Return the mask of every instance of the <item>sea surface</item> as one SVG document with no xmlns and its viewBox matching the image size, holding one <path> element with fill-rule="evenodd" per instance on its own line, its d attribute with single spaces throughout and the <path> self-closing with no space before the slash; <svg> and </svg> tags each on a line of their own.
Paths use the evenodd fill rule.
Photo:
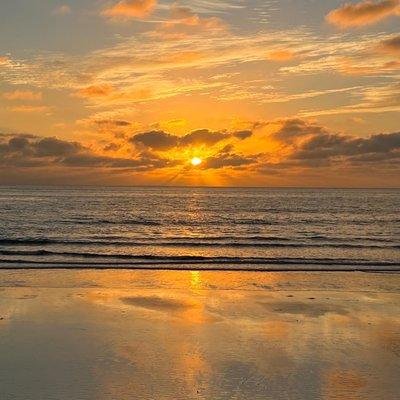
<svg viewBox="0 0 400 400">
<path fill-rule="evenodd" d="M 400 190 L 356 189 L 271 189 L 229 188 L 170 188 L 44 187 L 0 187 L 0 268 L 42 268 L 47 267 L 70 268 L 152 268 L 187 269 L 294 270 L 383 270 L 400 271 Z"/>
</svg>

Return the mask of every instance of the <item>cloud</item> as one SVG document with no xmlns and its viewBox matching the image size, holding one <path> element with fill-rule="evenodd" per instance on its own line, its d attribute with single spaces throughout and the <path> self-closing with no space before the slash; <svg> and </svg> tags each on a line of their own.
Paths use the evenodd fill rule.
<svg viewBox="0 0 400 400">
<path fill-rule="evenodd" d="M 302 113 L 302 116 L 307 117 L 313 117 L 323 115 L 351 114 L 356 113 L 377 113 L 390 111 L 392 112 L 396 112 L 400 111 L 400 85 L 398 82 L 385 85 L 373 86 L 360 89 L 357 94 L 357 97 L 362 99 L 358 103 L 340 107 L 313 112 L 306 112 Z"/>
<path fill-rule="evenodd" d="M 79 90 L 75 95 L 77 97 L 88 99 L 92 98 L 105 97 L 109 96 L 114 90 L 113 86 L 108 84 L 104 84 L 100 85 L 93 85 Z"/>
<path fill-rule="evenodd" d="M 107 152 L 112 151 L 118 151 L 122 146 L 120 144 L 114 143 L 110 143 L 106 145 L 103 150 Z"/>
<path fill-rule="evenodd" d="M 138 19 L 143 18 L 151 14 L 155 8 L 157 4 L 157 0 L 122 0 L 112 6 L 107 8 L 102 11 L 102 15 L 107 17 L 121 19 Z"/>
<path fill-rule="evenodd" d="M 349 114 L 372 113 L 370 114 L 389 112 L 400 112 L 400 85 L 396 84 L 390 84 L 388 85 L 373 87 L 368 87 L 360 90 L 357 94 L 357 98 L 362 98 L 359 101 L 350 105 L 339 106 L 334 108 L 330 108 L 313 111 L 307 110 L 300 112 L 299 116 L 307 118 L 329 115 L 330 116 L 345 114 Z"/>
<path fill-rule="evenodd" d="M 257 163 L 258 156 L 246 156 L 229 152 L 222 152 L 217 155 L 207 158 L 203 166 L 204 169 L 218 169 L 227 167 L 231 167 L 235 168 L 244 167 L 253 164 Z"/>
<path fill-rule="evenodd" d="M 386 0 L 376 1 L 364 0 L 356 4 L 348 3 L 332 11 L 326 16 L 326 20 L 330 23 L 340 28 L 360 27 L 377 23 L 390 16 L 396 15 L 400 15 L 400 0 Z"/>
<path fill-rule="evenodd" d="M 165 167 L 169 165 L 168 161 L 157 158 L 154 159 L 150 158 L 129 158 L 111 157 L 88 153 L 83 153 L 79 154 L 75 154 L 67 157 L 62 160 L 62 165 L 73 167 L 96 168 L 125 168 L 143 171 L 153 170 L 159 168 Z"/>
<path fill-rule="evenodd" d="M 74 154 L 82 150 L 83 150 L 83 146 L 76 142 L 70 142 L 51 137 L 47 137 L 40 140 L 32 145 L 32 147 L 35 151 L 35 156 L 40 157 L 59 157 Z"/>
<path fill-rule="evenodd" d="M 378 134 L 365 138 L 356 138 L 351 136 L 329 133 L 314 136 L 302 144 L 290 157 L 292 159 L 307 161 L 308 160 L 318 160 L 333 161 L 342 163 L 349 162 L 358 162 L 362 161 L 377 162 L 396 158 L 400 158 L 400 132 L 385 134 Z"/>
<path fill-rule="evenodd" d="M 294 148 L 295 150 L 290 158 L 320 158 L 340 156 L 348 156 L 372 153 L 387 153 L 400 150 L 400 132 L 381 134 L 377 134 L 366 137 L 358 137 L 331 132 L 326 128 L 310 121 L 299 119 L 291 119 L 277 122 L 267 122 L 266 125 L 281 124 L 277 130 L 272 133 L 272 137 L 278 139 L 284 143 L 288 144 L 292 144 L 295 139 L 301 139 Z"/>
<path fill-rule="evenodd" d="M 282 145 L 273 152 L 260 156 L 254 168 L 269 176 L 277 175 L 285 179 L 289 177 L 303 179 L 307 176 L 314 181 L 314 183 L 326 181 L 331 183 L 350 181 L 351 185 L 360 186 L 362 180 L 367 186 L 369 182 L 387 179 L 391 182 L 396 182 L 396 177 L 400 172 L 400 132 L 374 134 L 366 137 L 348 135 L 331 131 L 324 127 L 312 122 L 298 119 L 283 121 L 270 121 L 263 124 L 259 123 L 259 127 L 267 127 L 269 132 L 274 125 L 279 124 L 268 138 L 278 139 Z"/>
<path fill-rule="evenodd" d="M 240 131 L 234 132 L 233 131 L 232 136 L 238 139 L 243 140 L 250 138 L 253 134 L 254 133 L 250 130 L 242 130 L 244 131 Z"/>
<path fill-rule="evenodd" d="M 400 35 L 398 35 L 385 40 L 384 40 L 379 43 L 378 48 L 381 51 L 390 55 L 400 55 Z"/>
<path fill-rule="evenodd" d="M 50 137 L 44 138 L 39 138 L 34 136 L 18 135 L 8 137 L 8 140 L 0 137 L 0 162 L 18 160 L 22 158 L 38 159 L 45 158 L 51 158 L 67 156 L 78 153 L 84 150 L 84 147 L 80 144 L 76 142 L 69 142 Z"/>
<path fill-rule="evenodd" d="M 41 92 L 23 91 L 17 90 L 15 91 L 9 92 L 5 92 L 3 95 L 4 98 L 8 100 L 21 100 L 32 101 L 41 100 L 42 98 L 42 94 Z"/>
<path fill-rule="evenodd" d="M 222 20 L 216 17 L 204 18 L 193 12 L 189 7 L 185 7 L 179 6 L 174 2 L 171 7 L 171 19 L 167 22 L 165 24 L 170 26 L 175 25 L 181 25 L 201 27 L 205 29 L 221 29 L 226 27 Z"/>
<path fill-rule="evenodd" d="M 290 50 L 285 49 L 281 49 L 279 50 L 273 50 L 267 53 L 267 59 L 273 61 L 281 62 L 290 61 L 296 58 L 298 54 Z"/>
<path fill-rule="evenodd" d="M 158 29 L 148 34 L 151 37 L 158 37 L 165 40 L 180 40 L 195 35 L 205 33 L 209 36 L 216 35 L 227 32 L 227 24 L 218 17 L 202 17 L 195 13 L 188 7 L 183 7 L 176 4 L 178 3 L 173 3 L 170 8 L 170 19 L 162 23 Z"/>
<path fill-rule="evenodd" d="M 273 137 L 279 140 L 287 143 L 303 137 L 314 135 L 318 135 L 323 134 L 327 132 L 325 128 L 301 119 L 288 119 L 283 121 L 281 126 L 275 133 L 274 131 Z"/>
<path fill-rule="evenodd" d="M 153 38 L 158 38 L 167 41 L 177 41 L 187 39 L 190 37 L 205 35 L 208 37 L 221 35 L 221 33 L 226 34 L 228 31 L 228 25 L 218 17 L 202 17 L 194 12 L 188 7 L 184 7 L 180 6 L 176 3 L 172 3 L 170 7 L 170 15 L 169 19 L 161 23 L 156 30 L 146 33 L 146 36 Z"/>
<path fill-rule="evenodd" d="M 127 127 L 131 125 L 131 123 L 127 121 L 121 120 L 96 120 L 95 123 L 96 124 L 100 126 L 104 126 L 104 125 L 108 126 L 123 127 Z"/>
<path fill-rule="evenodd" d="M 148 171 L 166 167 L 174 164 L 173 161 L 164 159 L 151 153 L 142 152 L 129 158 L 123 157 L 109 157 L 95 152 L 90 148 L 78 142 L 74 142 L 63 140 L 53 137 L 46 137 L 42 138 L 32 135 L 22 135 L 0 134 L 0 165 L 10 167 L 57 167 L 101 168 L 122 169 L 131 169 L 139 171 Z"/>
<path fill-rule="evenodd" d="M 345 75 L 364 76 L 368 76 L 381 75 L 391 73 L 396 73 L 400 68 L 400 63 L 394 60 L 388 61 L 384 59 L 379 58 L 373 55 L 364 55 L 357 57 L 352 58 L 348 57 L 339 58 L 335 67 L 340 73 Z"/>
<path fill-rule="evenodd" d="M 47 106 L 36 106 L 26 105 L 22 105 L 20 106 L 10 107 L 9 110 L 13 112 L 24 113 L 42 113 L 50 111 L 50 108 Z"/>
<path fill-rule="evenodd" d="M 276 184 L 324 184 L 328 185 L 349 182 L 359 185 L 369 184 L 398 186 L 398 175 L 400 171 L 400 132 L 383 133 L 366 136 L 354 136 L 333 132 L 315 122 L 298 119 L 253 123 L 257 136 L 251 144 L 252 130 L 235 132 L 199 130 L 180 136 L 161 131 L 144 132 L 129 138 L 126 134 L 111 141 L 105 140 L 90 145 L 53 137 L 42 137 L 26 134 L 0 133 L 0 167 L 11 174 L 1 176 L 2 181 L 10 182 L 10 176 L 23 181 L 28 174 L 45 179 L 46 174 L 56 179 L 57 174 L 72 175 L 77 179 L 94 179 L 99 184 L 104 178 L 94 171 L 100 169 L 106 173 L 128 178 L 130 173 L 144 181 L 154 179 L 154 183 L 170 182 L 171 175 L 182 178 L 182 184 L 197 175 L 222 178 L 229 175 L 228 185 L 240 178 L 243 185 L 249 180 L 262 183 L 256 179 L 269 179 Z M 190 147 L 194 142 L 195 150 L 207 141 L 208 145 L 202 151 L 203 163 L 196 169 L 188 168 L 188 162 L 193 153 Z M 241 140 L 249 140 L 249 145 L 241 147 Z M 261 153 L 254 153 L 254 149 L 263 149 Z M 167 155 L 158 153 L 173 150 Z"/>
<path fill-rule="evenodd" d="M 163 131 L 149 131 L 151 132 L 146 132 L 138 134 L 134 136 L 129 140 L 136 145 L 148 147 L 154 150 L 159 150 L 161 151 L 168 150 L 178 145 L 179 139 L 177 136 L 167 133 Z"/>
<path fill-rule="evenodd" d="M 9 65 L 10 61 L 11 61 L 9 57 L 7 56 L 0 56 L 0 66 L 5 65 Z"/>
<path fill-rule="evenodd" d="M 130 140 L 130 142 L 140 146 L 144 146 L 159 151 L 166 151 L 178 146 L 182 147 L 197 146 L 207 146 L 211 147 L 222 141 L 232 139 L 244 140 L 252 136 L 252 131 L 240 131 L 231 133 L 215 131 L 211 131 L 207 129 L 200 129 L 191 132 L 183 136 L 179 136 L 162 131 L 153 131 L 136 134 Z"/>
<path fill-rule="evenodd" d="M 200 129 L 187 134 L 180 139 L 180 145 L 184 146 L 188 146 L 205 145 L 211 146 L 221 141 L 226 139 L 228 137 L 226 133 L 209 131 L 208 129 Z"/>
<path fill-rule="evenodd" d="M 385 33 L 379 33 L 372 36 L 367 34 L 361 35 L 357 35 L 357 39 L 352 35 L 340 35 L 330 38 L 324 42 L 323 48 L 316 53 L 314 49 L 308 53 L 305 60 L 300 63 L 293 65 L 283 67 L 279 70 L 284 73 L 310 75 L 319 75 L 328 72 L 337 72 L 343 75 L 370 76 L 386 78 L 390 75 L 398 75 L 400 61 L 398 59 L 396 35 Z"/>
</svg>

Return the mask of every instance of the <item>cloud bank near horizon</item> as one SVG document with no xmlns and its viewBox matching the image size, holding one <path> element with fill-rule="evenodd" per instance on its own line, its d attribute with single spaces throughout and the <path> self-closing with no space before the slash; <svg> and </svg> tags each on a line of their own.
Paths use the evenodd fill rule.
<svg viewBox="0 0 400 400">
<path fill-rule="evenodd" d="M 137 175 L 153 177 L 158 184 L 169 184 L 168 177 L 172 175 L 176 177 L 176 182 L 184 182 L 186 178 L 210 171 L 234 175 L 240 181 L 251 178 L 259 182 L 268 182 L 269 178 L 278 176 L 292 182 L 304 176 L 325 175 L 329 184 L 329 177 L 340 171 L 355 179 L 360 175 L 368 174 L 370 179 L 375 178 L 375 183 L 384 178 L 392 185 L 396 186 L 400 172 L 400 132 L 374 134 L 366 137 L 356 137 L 334 132 L 311 121 L 299 119 L 254 122 L 252 130 L 215 132 L 204 129 L 193 131 L 180 136 L 162 131 L 137 132 L 131 135 L 114 135 L 114 142 L 109 142 L 101 148 L 96 148 L 83 142 L 63 140 L 55 137 L 40 137 L 33 135 L 4 133 L 0 135 L 0 166 L 5 169 L 15 169 L 21 176 L 41 174 L 50 169 L 57 172 L 61 175 L 70 174 L 72 170 L 78 171 L 83 176 L 91 175 L 96 169 L 108 176 L 117 176 L 124 175 L 132 177 L 132 183 Z M 246 142 L 250 146 L 252 141 L 263 144 L 261 152 L 250 152 L 242 146 Z M 190 159 L 194 154 L 204 155 L 203 164 L 196 168 L 190 165 Z M 0 181 L 7 182 L 4 176 L 0 176 Z M 126 126 L 119 121 L 118 125 Z"/>
</svg>

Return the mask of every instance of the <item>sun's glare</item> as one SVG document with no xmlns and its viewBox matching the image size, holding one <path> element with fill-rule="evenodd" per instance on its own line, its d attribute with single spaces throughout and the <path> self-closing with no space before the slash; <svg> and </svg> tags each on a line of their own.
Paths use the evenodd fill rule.
<svg viewBox="0 0 400 400">
<path fill-rule="evenodd" d="M 202 163 L 202 159 L 198 157 L 195 157 L 191 159 L 191 164 L 194 166 L 198 166 Z"/>
</svg>

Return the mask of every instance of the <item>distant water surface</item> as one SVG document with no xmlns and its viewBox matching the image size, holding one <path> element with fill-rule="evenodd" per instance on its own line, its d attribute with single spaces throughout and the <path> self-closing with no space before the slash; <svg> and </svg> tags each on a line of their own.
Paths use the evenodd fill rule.
<svg viewBox="0 0 400 400">
<path fill-rule="evenodd" d="M 199 188 L 154 188 L 0 187 L 0 267 L 66 267 L 166 268 L 249 269 L 267 270 L 280 269 L 365 269 L 400 270 L 400 190 L 275 189 Z"/>
</svg>

